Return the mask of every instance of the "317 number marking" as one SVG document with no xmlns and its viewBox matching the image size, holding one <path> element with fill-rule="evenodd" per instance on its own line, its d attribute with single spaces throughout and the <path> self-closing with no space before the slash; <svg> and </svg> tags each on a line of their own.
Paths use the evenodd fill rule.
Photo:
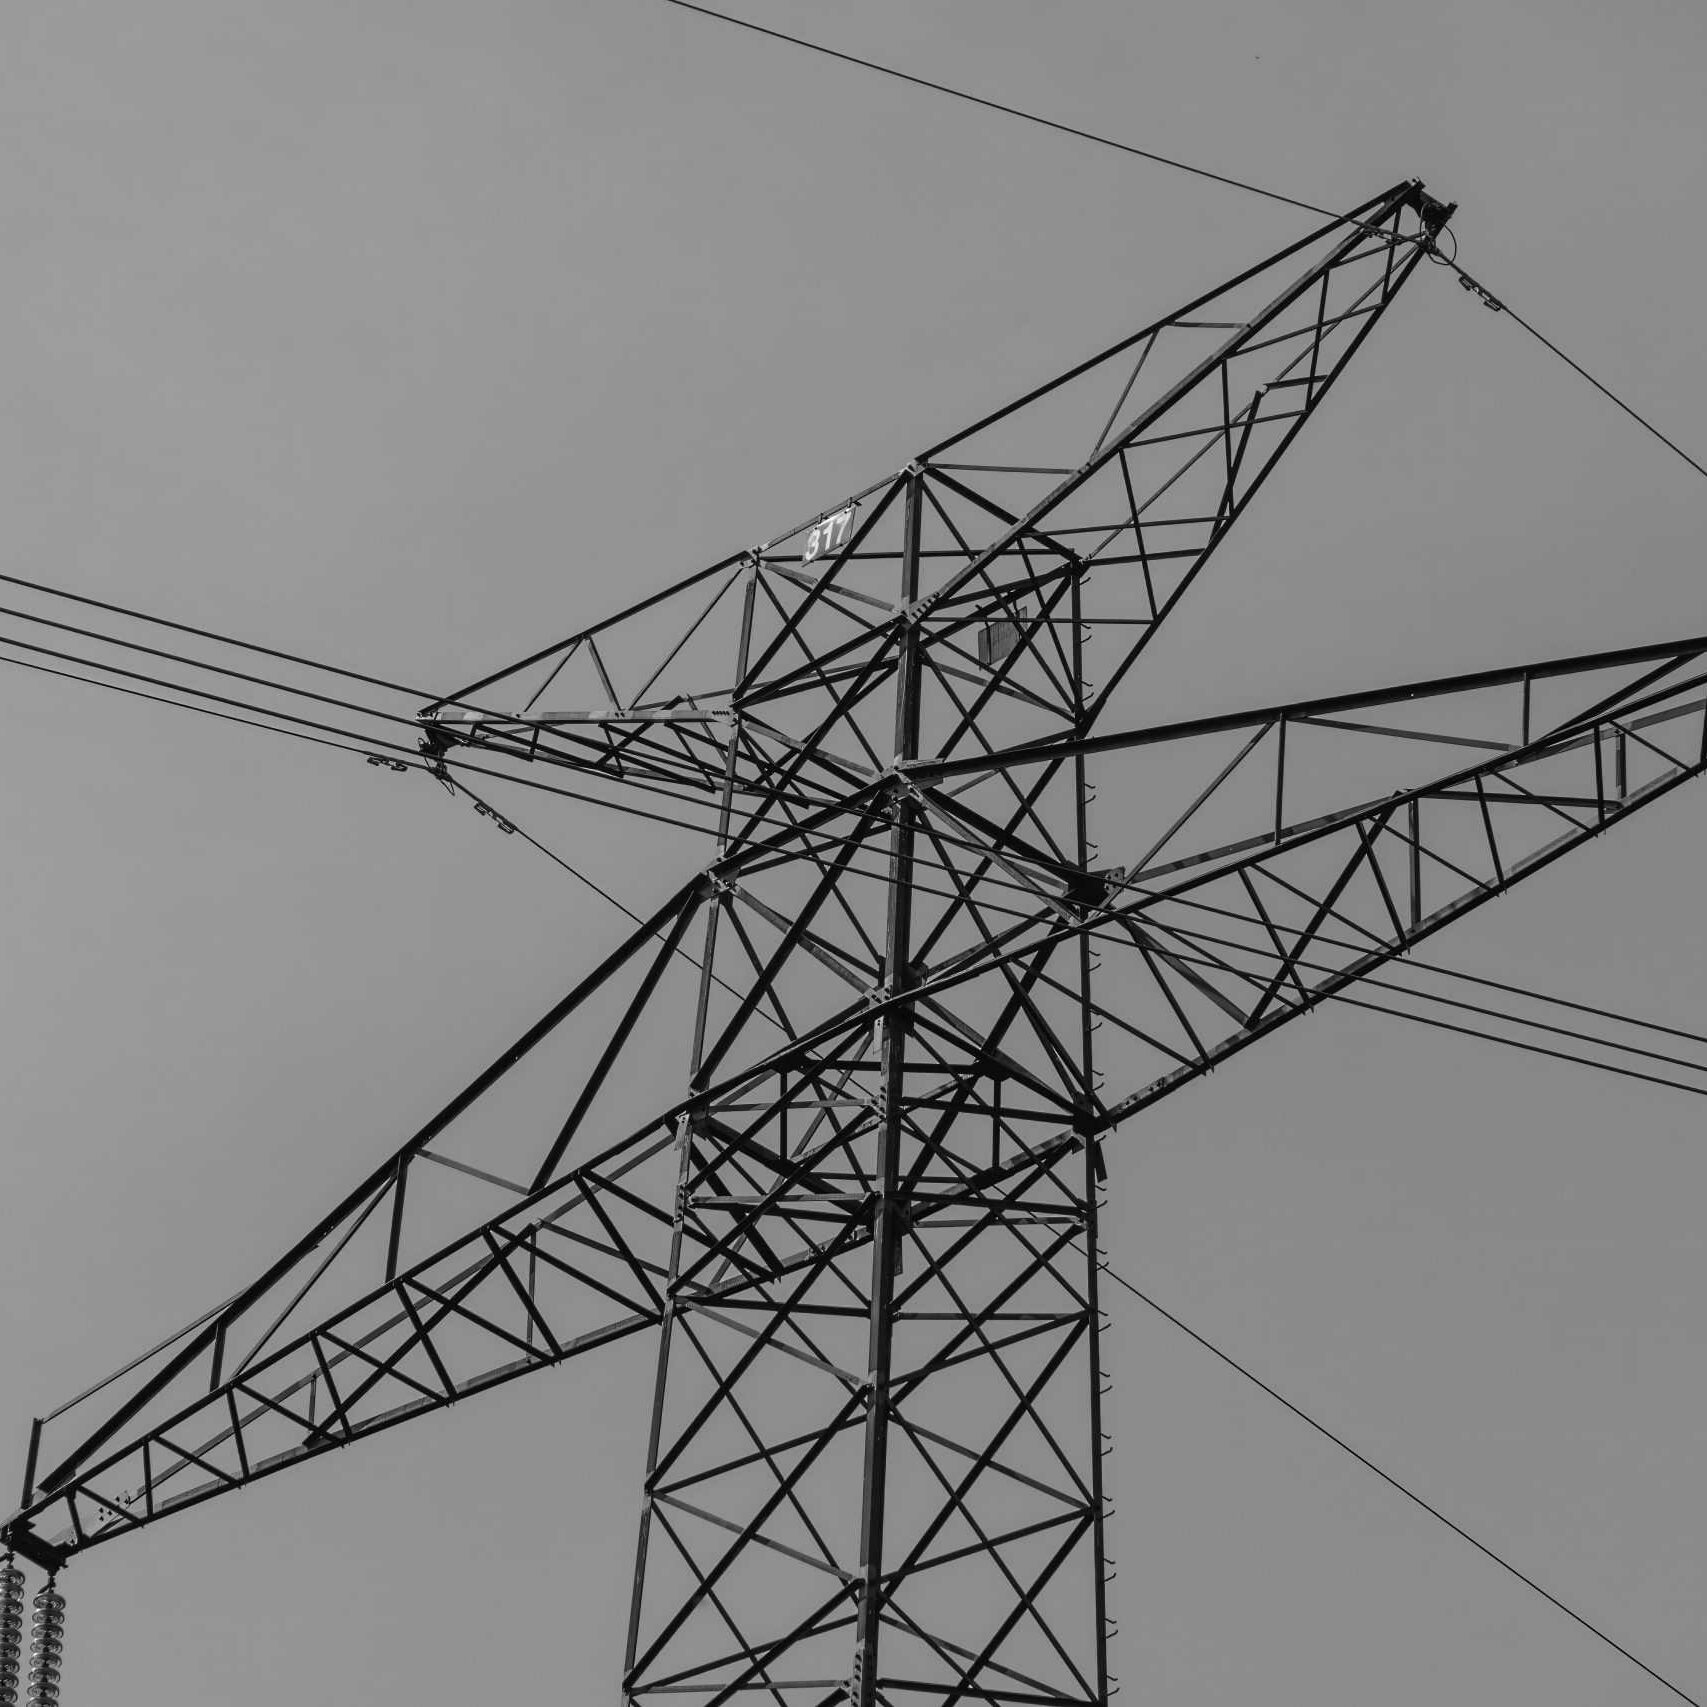
<svg viewBox="0 0 1707 1707">
<path fill-rule="evenodd" d="M 850 536 L 857 507 L 851 504 L 818 521 L 808 532 L 801 559 L 802 565 L 809 564 L 829 550 L 844 547 Z"/>
</svg>

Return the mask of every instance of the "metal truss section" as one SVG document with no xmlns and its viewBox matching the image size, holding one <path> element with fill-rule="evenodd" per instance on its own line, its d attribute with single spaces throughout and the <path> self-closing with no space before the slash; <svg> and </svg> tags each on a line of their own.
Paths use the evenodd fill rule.
<svg viewBox="0 0 1707 1707">
<path fill-rule="evenodd" d="M 644 1151 L 576 1171 L 555 1191 L 478 1230 L 287 1343 L 217 1375 L 204 1395 L 67 1481 L 55 1477 L 52 1496 L 34 1504 L 30 1522 L 49 1531 L 45 1549 L 62 1558 L 135 1527 L 490 1387 L 657 1324 L 669 1218 L 626 1188 L 625 1178 L 650 1157 Z"/>
<path fill-rule="evenodd" d="M 1046 776 L 1067 762 L 1094 761 L 1103 794 L 1143 803 L 1144 844 L 1131 863 L 1102 870 L 1100 901 L 1078 922 L 1011 896 L 1002 908 L 1005 935 L 997 952 L 1022 958 L 1045 942 L 1088 931 L 1100 965 L 1094 1012 L 1120 1033 L 1120 1089 L 1102 1117 L 1108 1126 L 1169 1092 L 1699 773 L 1707 753 L 1706 637 L 1392 687 L 1175 725 L 1020 746 L 982 758 L 904 767 L 929 798 L 974 767 Z M 1178 813 L 1158 809 L 1171 794 L 1184 802 Z"/>
<path fill-rule="evenodd" d="M 642 802 L 713 841 L 703 868 L 505 1054 L 237 1298 L 37 1430 L 22 1506 L 3 1533 L 48 1563 L 480 1390 L 655 1327 L 658 1350 L 622 1698 L 640 1707 L 673 1701 L 1089 1707 L 1109 1700 L 1097 1226 L 1114 1127 L 1698 773 L 1707 759 L 1707 639 L 1395 687 L 1163 726 L 1119 727 L 1145 652 L 1427 253 L 1452 210 L 1405 182 L 780 534 L 425 708 L 419 725 L 429 761 Z M 666 1103 L 658 1063 L 683 1062 Z"/>
<path fill-rule="evenodd" d="M 891 780 L 864 811 L 803 828 L 787 850 L 740 846 L 730 785 L 725 826 L 735 848 L 719 871 L 740 869 L 709 921 L 680 1211 L 701 1242 L 675 1253 L 661 1347 L 624 1685 L 625 1698 L 890 1700 L 895 1689 L 953 1699 L 974 1685 L 981 1699 L 1079 1703 L 1103 1698 L 1101 1467 L 1081 1399 L 1097 1375 L 1089 1072 L 1076 1003 L 1042 999 L 1003 965 L 939 1003 L 914 998 L 921 961 L 940 943 L 975 948 L 979 924 L 947 882 L 937 837 L 911 791 Z M 924 635 L 914 626 L 899 636 L 892 701 L 894 751 L 917 754 L 928 698 Z M 921 577 L 927 479 L 915 470 L 903 496 L 899 599 L 911 605 Z M 829 998 L 830 1016 L 779 1065 L 750 1024 L 763 999 L 790 1033 Z M 742 926 L 753 908 L 782 928 L 779 949 L 761 960 Z M 718 1003 L 711 970 L 757 980 L 747 1000 Z M 1083 837 L 1068 798 L 1060 832 L 1075 851 Z M 1076 981 L 1085 957 L 1071 950 L 1052 958 Z"/>
<path fill-rule="evenodd" d="M 1051 729 L 1082 732 L 1112 695 L 1421 261 L 1448 211 L 1410 182 L 1389 191 L 914 458 L 899 474 L 429 707 L 421 714 L 428 739 L 444 754 L 560 768 L 670 802 L 710 831 L 727 775 L 734 789 L 737 839 L 763 833 L 880 779 L 894 755 L 890 707 L 902 651 L 911 646 L 931 679 L 919 750 L 946 755 Z M 918 592 L 908 599 L 896 592 L 909 492 L 918 495 Z M 1089 699 L 1079 691 L 1088 675 L 1103 684 Z"/>
<path fill-rule="evenodd" d="M 613 1090 L 680 1020 L 665 980 L 700 902 L 698 883 L 673 898 L 258 1278 L 198 1322 L 34 1427 L 21 1509 L 5 1532 L 34 1557 L 63 1558 L 291 1464 L 658 1322 L 672 1233 L 669 1127 L 613 1128 Z M 604 1135 L 572 1169 L 561 1160 L 571 1141 L 591 1127 Z M 561 1101 L 565 1083 L 578 1087 L 567 1112 Z M 692 984 L 677 974 L 690 1010 Z"/>
</svg>

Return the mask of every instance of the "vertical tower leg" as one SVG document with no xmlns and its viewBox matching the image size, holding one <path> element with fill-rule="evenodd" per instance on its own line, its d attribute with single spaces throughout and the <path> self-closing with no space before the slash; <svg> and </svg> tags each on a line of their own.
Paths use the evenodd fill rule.
<svg viewBox="0 0 1707 1707">
<path fill-rule="evenodd" d="M 907 1007 L 891 1009 L 882 1025 L 880 1123 L 873 1216 L 867 1403 L 861 1508 L 858 1623 L 850 1694 L 855 1707 L 873 1707 L 877 1699 L 879 1639 L 883 1606 L 883 1568 L 892 1376 L 894 1292 L 909 1208 L 899 1173 L 906 1098 Z M 915 829 L 913 803 L 899 786 L 889 801 L 894 824 L 890 834 L 884 989 L 889 994 L 902 994 L 910 981 Z M 899 647 L 894 756 L 901 762 L 918 756 L 920 697 L 916 634 L 910 627 Z M 915 472 L 908 485 L 904 523 L 901 600 L 905 609 L 918 597 L 921 479 Z"/>
<path fill-rule="evenodd" d="M 624 1683 L 630 1707 L 678 1707 L 682 1700 L 889 1707 L 921 1699 L 1075 1707 L 1104 1702 L 1101 1487 L 1098 1454 L 1093 1159 L 1084 1145 L 1090 1081 L 1089 959 L 1080 944 L 1043 947 L 1016 971 L 975 981 L 951 1001 L 912 999 L 915 957 L 931 949 L 946 911 L 966 923 L 988 871 L 959 863 L 899 768 L 882 778 L 881 804 L 771 881 L 793 884 L 772 906 L 745 874 L 715 897 L 694 1039 L 694 1083 L 704 1100 L 684 1120 L 669 1303 L 656 1385 Z M 838 909 L 872 951 L 869 987 L 844 1010 L 846 1028 L 771 1078 L 722 1091 L 716 1008 L 740 984 L 743 1016 L 786 987 L 742 929 L 755 901 L 795 939 Z M 928 709 L 910 614 L 919 590 L 924 476 L 912 474 L 905 495 L 893 691 L 893 754 L 903 762 L 920 752 Z M 1082 766 L 1056 783 L 1067 842 L 1086 863 Z M 794 1023 L 776 998 L 779 1031 Z"/>
</svg>

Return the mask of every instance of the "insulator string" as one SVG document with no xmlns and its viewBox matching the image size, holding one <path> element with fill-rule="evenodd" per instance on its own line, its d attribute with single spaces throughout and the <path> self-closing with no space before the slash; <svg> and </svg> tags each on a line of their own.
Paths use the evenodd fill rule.
<svg viewBox="0 0 1707 1707">
<path fill-rule="evenodd" d="M 0 1566 L 0 1707 L 18 1707 L 20 1675 L 23 1647 L 25 1575 L 16 1565 L 14 1554 L 8 1549 Z"/>
<path fill-rule="evenodd" d="M 55 1578 L 50 1576 L 47 1583 L 36 1595 L 33 1603 L 26 1707 L 56 1707 L 60 1699 L 60 1682 L 62 1670 L 65 1599 L 56 1586 Z"/>
</svg>

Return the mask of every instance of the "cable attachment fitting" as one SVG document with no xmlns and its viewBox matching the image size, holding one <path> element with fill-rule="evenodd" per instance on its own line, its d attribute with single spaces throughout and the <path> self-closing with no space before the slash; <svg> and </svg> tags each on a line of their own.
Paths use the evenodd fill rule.
<svg viewBox="0 0 1707 1707">
<path fill-rule="evenodd" d="M 516 826 L 491 807 L 477 799 L 473 802 L 476 814 L 491 819 L 504 834 L 515 834 Z"/>
<path fill-rule="evenodd" d="M 23 1571 L 17 1567 L 12 1551 L 8 1548 L 0 1565 L 0 1707 L 17 1707 L 23 1645 L 24 1605 L 26 1580 Z"/>
<path fill-rule="evenodd" d="M 449 735 L 437 724 L 425 724 L 418 745 L 418 749 L 426 762 L 426 769 L 453 795 L 458 791 L 449 774 L 445 756 L 454 744 Z"/>
<path fill-rule="evenodd" d="M 1458 273 L 1458 280 L 1461 287 L 1481 301 L 1484 306 L 1494 312 L 1503 312 L 1504 305 L 1496 297 L 1477 281 L 1460 269 Z"/>
<path fill-rule="evenodd" d="M 1430 195 L 1418 184 L 1414 192 L 1413 204 L 1427 241 L 1432 247 L 1457 210 L 1458 203 L 1446 203 Z"/>
<path fill-rule="evenodd" d="M 52 1577 L 34 1598 L 31 1621 L 32 1625 L 26 1707 L 58 1707 L 62 1663 L 65 1599 L 56 1588 Z"/>
</svg>

